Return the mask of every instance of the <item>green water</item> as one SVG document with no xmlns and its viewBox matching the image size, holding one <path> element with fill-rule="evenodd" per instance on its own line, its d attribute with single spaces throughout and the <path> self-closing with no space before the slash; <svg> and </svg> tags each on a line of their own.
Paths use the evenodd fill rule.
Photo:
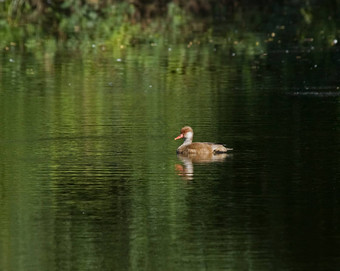
<svg viewBox="0 0 340 271">
<path fill-rule="evenodd" d="M 1 54 L 0 81 L 0 209 L 1 270 L 338 270 L 340 266 L 339 249 L 340 174 L 339 131 L 340 124 L 339 113 L 339 51 L 336 46 L 328 50 L 299 48 L 269 48 L 268 54 L 237 52 L 210 43 L 189 45 L 185 44 L 150 44 L 113 50 L 95 49 L 83 55 L 76 51 L 58 50 L 55 54 L 11 51 Z M 207 163 L 186 162 L 175 154 L 180 142 L 174 140 L 183 125 L 193 126 L 196 140 L 223 143 L 235 150 L 222 161 Z"/>
</svg>

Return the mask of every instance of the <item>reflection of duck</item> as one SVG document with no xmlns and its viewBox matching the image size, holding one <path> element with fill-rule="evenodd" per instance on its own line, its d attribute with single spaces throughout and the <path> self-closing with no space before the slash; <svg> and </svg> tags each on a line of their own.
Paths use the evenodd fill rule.
<svg viewBox="0 0 340 271">
<path fill-rule="evenodd" d="M 211 153 L 196 154 L 198 153 L 195 154 L 185 154 L 187 155 L 179 154 L 177 155 L 180 160 L 182 161 L 183 165 L 184 166 L 176 164 L 176 169 L 178 173 L 178 175 L 183 177 L 183 179 L 188 180 L 192 180 L 193 178 L 194 172 L 194 168 L 193 164 L 211 163 L 216 162 L 223 162 L 226 158 L 231 156 L 230 154 L 224 153 L 217 154 Z"/>
<path fill-rule="evenodd" d="M 224 147 L 223 145 L 207 142 L 196 142 L 192 143 L 193 135 L 193 131 L 191 127 L 187 126 L 186 126 L 181 129 L 181 133 L 177 138 L 176 136 L 175 140 L 183 138 L 185 139 L 183 144 L 177 148 L 177 153 L 180 154 L 186 155 L 191 154 L 204 154 L 206 155 L 213 154 L 225 153 L 233 149 Z"/>
</svg>

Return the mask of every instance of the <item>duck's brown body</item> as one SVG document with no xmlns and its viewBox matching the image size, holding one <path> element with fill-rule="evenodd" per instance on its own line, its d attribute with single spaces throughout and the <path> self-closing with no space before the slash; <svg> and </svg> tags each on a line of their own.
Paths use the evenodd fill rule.
<svg viewBox="0 0 340 271">
<path fill-rule="evenodd" d="M 175 140 L 182 138 L 186 139 L 185 140 L 184 143 L 177 149 L 177 153 L 180 154 L 186 155 L 191 154 L 195 154 L 199 155 L 204 154 L 214 154 L 225 153 L 232 149 L 224 147 L 223 145 L 207 142 L 192 142 L 193 136 L 193 131 L 191 127 L 187 126 L 181 129 L 181 133 L 177 138 L 176 136 Z"/>
<path fill-rule="evenodd" d="M 177 153 L 182 154 L 207 154 L 211 153 L 215 154 L 220 153 L 225 153 L 229 150 L 222 145 L 206 142 L 196 142 L 189 144 L 185 145 L 183 144 L 177 149 Z"/>
</svg>

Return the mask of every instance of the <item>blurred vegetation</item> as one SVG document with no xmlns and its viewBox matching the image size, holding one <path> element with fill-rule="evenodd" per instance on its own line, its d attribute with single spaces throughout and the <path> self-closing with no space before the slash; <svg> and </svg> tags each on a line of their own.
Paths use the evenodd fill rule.
<svg viewBox="0 0 340 271">
<path fill-rule="evenodd" d="M 327 47 L 337 45 L 339 34 L 339 28 L 340 0 L 317 1 L 259 1 L 233 0 L 224 0 L 220 1 L 212 0 L 146 0 L 75 0 L 55 1 L 33 0 L 12 0 L 10 1 L 0 1 L 0 48 L 7 50 L 12 47 L 23 49 L 28 48 L 44 48 L 52 51 L 60 45 L 68 47 L 91 47 L 94 43 L 109 46 L 126 46 L 147 43 L 176 43 L 180 42 L 190 44 L 214 41 L 225 46 L 232 46 L 252 54 L 259 45 L 274 42 L 280 44 L 287 42 L 302 45 L 311 41 Z M 261 37 L 258 33 L 267 33 L 267 37 Z M 285 35 L 289 30 L 290 36 Z"/>
</svg>

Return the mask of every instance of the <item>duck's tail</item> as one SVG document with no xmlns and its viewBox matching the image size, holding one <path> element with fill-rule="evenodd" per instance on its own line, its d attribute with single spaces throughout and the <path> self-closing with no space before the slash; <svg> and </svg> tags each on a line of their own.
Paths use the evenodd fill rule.
<svg viewBox="0 0 340 271">
<path fill-rule="evenodd" d="M 226 153 L 233 150 L 233 148 L 226 148 L 225 146 L 221 145 L 217 145 L 215 149 L 214 148 L 214 153 L 217 154 L 222 153 Z"/>
</svg>

